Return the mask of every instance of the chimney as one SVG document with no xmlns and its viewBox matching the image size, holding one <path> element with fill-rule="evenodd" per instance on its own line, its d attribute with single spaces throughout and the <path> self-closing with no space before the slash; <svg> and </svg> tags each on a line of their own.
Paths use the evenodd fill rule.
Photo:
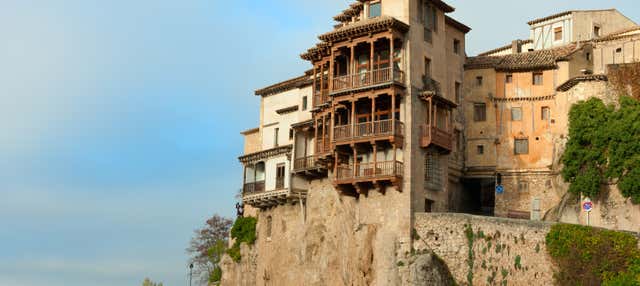
<svg viewBox="0 0 640 286">
<path fill-rule="evenodd" d="M 517 54 L 522 52 L 522 41 L 520 40 L 514 40 L 512 43 L 512 52 L 513 54 Z"/>
</svg>

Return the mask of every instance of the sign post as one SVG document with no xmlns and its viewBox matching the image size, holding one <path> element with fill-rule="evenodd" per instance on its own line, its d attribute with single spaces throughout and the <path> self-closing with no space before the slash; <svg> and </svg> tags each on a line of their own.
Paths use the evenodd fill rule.
<svg viewBox="0 0 640 286">
<path fill-rule="evenodd" d="M 585 198 L 582 204 L 582 208 L 584 212 L 585 211 L 587 215 L 587 226 L 591 225 L 590 224 L 590 213 L 592 210 L 594 206 L 593 203 L 589 197 Z"/>
</svg>

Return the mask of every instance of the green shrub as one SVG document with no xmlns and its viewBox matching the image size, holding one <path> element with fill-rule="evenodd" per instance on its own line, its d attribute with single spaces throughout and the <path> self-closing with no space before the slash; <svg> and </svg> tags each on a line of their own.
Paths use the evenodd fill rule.
<svg viewBox="0 0 640 286">
<path fill-rule="evenodd" d="M 257 219 L 253 217 L 239 217 L 235 222 L 230 231 L 231 236 L 235 241 L 231 248 L 227 249 L 227 254 L 236 262 L 240 262 L 241 259 L 240 246 L 241 243 L 246 243 L 250 245 L 254 244 L 256 240 L 256 229 Z"/>
<path fill-rule="evenodd" d="M 555 276 L 558 285 L 616 285 L 640 285 L 626 283 L 635 279 L 635 283 L 640 283 L 640 251 L 637 246 L 637 238 L 630 234 L 616 231 L 596 229 L 590 227 L 575 225 L 558 224 L 553 226 L 546 237 L 547 250 L 558 266 L 558 272 Z"/>
</svg>

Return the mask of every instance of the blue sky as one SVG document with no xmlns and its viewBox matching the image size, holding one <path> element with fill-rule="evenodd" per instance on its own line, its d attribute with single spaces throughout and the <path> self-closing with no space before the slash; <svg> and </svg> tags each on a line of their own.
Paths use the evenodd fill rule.
<svg viewBox="0 0 640 286">
<path fill-rule="evenodd" d="M 186 256 L 184 252 L 193 231 L 211 214 L 233 215 L 234 195 L 241 186 L 241 167 L 236 158 L 242 151 L 241 130 L 255 127 L 258 120 L 259 99 L 253 95 L 253 90 L 298 75 L 310 67 L 297 56 L 316 42 L 317 35 L 330 29 L 332 17 L 349 4 L 347 0 L 234 0 L 109 0 L 0 0 L 0 285 L 139 285 L 146 276 L 169 285 L 186 285 Z M 615 7 L 636 21 L 640 21 L 640 12 L 635 1 L 541 0 L 524 8 L 522 1 L 495 0 L 491 1 L 450 0 L 457 9 L 453 16 L 475 29 L 469 34 L 467 52 L 471 55 L 529 35 L 525 21 L 568 9 L 606 8 Z"/>
</svg>

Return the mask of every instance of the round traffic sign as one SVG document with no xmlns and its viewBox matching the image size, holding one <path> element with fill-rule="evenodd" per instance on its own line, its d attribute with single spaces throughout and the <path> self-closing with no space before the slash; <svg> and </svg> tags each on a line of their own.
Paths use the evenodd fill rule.
<svg viewBox="0 0 640 286">
<path fill-rule="evenodd" d="M 589 201 L 585 201 L 584 203 L 583 201 L 582 207 L 585 212 L 589 212 L 592 211 L 593 207 L 594 207 L 593 202 Z"/>
<path fill-rule="evenodd" d="M 498 185 L 495 187 L 496 191 L 497 194 L 501 194 L 504 193 L 504 187 L 502 185 Z"/>
</svg>

